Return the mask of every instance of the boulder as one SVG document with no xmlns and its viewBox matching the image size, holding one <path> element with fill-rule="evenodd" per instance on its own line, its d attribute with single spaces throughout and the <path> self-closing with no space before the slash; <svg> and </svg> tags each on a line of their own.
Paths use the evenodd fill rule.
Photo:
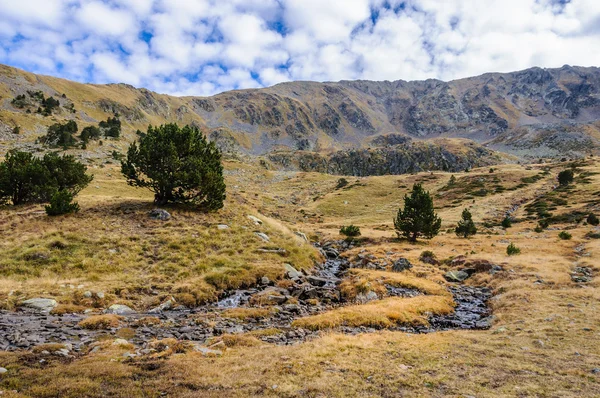
<svg viewBox="0 0 600 398">
<path fill-rule="evenodd" d="M 33 299 L 26 300 L 21 303 L 21 306 L 27 308 L 37 311 L 42 312 L 49 312 L 56 307 L 57 303 L 55 299 L 39 298 L 31 298 Z"/>
<path fill-rule="evenodd" d="M 378 300 L 379 298 L 376 293 L 372 291 L 368 291 L 367 293 L 361 293 L 356 296 L 355 301 L 360 304 L 364 304 L 369 302 L 371 301 Z"/>
<path fill-rule="evenodd" d="M 118 304 L 114 304 L 104 311 L 107 314 L 126 315 L 135 313 L 135 311 L 129 307 L 125 305 Z"/>
<path fill-rule="evenodd" d="M 148 311 L 149 314 L 155 314 L 160 313 L 164 311 L 167 311 L 173 308 L 174 304 L 176 303 L 174 298 L 172 297 L 167 300 L 158 306 Z"/>
<path fill-rule="evenodd" d="M 0 367 L 0 374 L 3 374 L 8 372 L 8 370 L 6 368 Z"/>
<path fill-rule="evenodd" d="M 448 271 L 444 276 L 445 279 L 450 282 L 462 282 L 467 279 L 468 279 L 470 275 L 466 272 L 462 271 Z"/>
<path fill-rule="evenodd" d="M 260 225 L 264 222 L 258 218 L 254 216 L 250 215 L 248 215 L 248 219 L 249 219 L 255 223 L 256 225 Z"/>
<path fill-rule="evenodd" d="M 291 265 L 286 263 L 284 265 L 286 272 L 287 276 L 291 279 L 296 279 L 301 277 L 303 275 L 298 271 Z"/>
<path fill-rule="evenodd" d="M 160 209 L 152 209 L 149 214 L 150 218 L 157 220 L 163 221 L 167 221 L 171 219 L 171 215 L 166 210 Z"/>
<path fill-rule="evenodd" d="M 315 276 L 313 276 L 311 275 L 306 278 L 310 284 L 321 287 L 326 285 L 329 281 L 328 279 Z"/>
<path fill-rule="evenodd" d="M 413 267 L 411 263 L 405 258 L 400 258 L 394 262 L 392 266 L 392 271 L 395 272 L 401 272 L 412 268 Z"/>
<path fill-rule="evenodd" d="M 266 242 L 270 242 L 270 238 L 265 234 L 261 232 L 255 232 L 255 235 L 261 239 Z"/>
</svg>

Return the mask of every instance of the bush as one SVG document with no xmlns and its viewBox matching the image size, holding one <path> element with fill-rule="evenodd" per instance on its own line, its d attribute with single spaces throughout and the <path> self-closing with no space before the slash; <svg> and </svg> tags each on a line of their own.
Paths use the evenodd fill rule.
<svg viewBox="0 0 600 398">
<path fill-rule="evenodd" d="M 0 163 L 0 202 L 10 200 L 14 206 L 25 203 L 48 202 L 56 191 L 65 191 L 74 196 L 84 188 L 92 181 L 92 176 L 86 175 L 87 167 L 75 160 L 73 156 L 60 156 L 55 153 L 46 154 L 42 159 L 34 157 L 31 153 L 12 150 L 7 153 L 4 162 Z"/>
<path fill-rule="evenodd" d="M 558 235 L 561 240 L 570 240 L 572 237 L 573 236 L 569 233 L 565 231 L 561 231 Z"/>
<path fill-rule="evenodd" d="M 508 246 L 506 251 L 509 256 L 520 254 L 521 252 L 520 248 L 519 248 L 515 245 L 512 243 L 511 242 Z"/>
<path fill-rule="evenodd" d="M 49 205 L 45 206 L 45 210 L 48 216 L 55 216 L 67 214 L 74 213 L 78 212 L 80 208 L 78 204 L 73 202 L 73 195 L 69 192 L 65 190 L 61 191 L 58 191 L 52 195 Z"/>
<path fill-rule="evenodd" d="M 85 143 L 89 142 L 91 140 L 96 140 L 100 138 L 101 134 L 100 130 L 98 127 L 94 126 L 86 126 L 82 131 L 80 135 L 80 139 Z"/>
<path fill-rule="evenodd" d="M 587 223 L 593 226 L 598 226 L 600 223 L 600 221 L 596 215 L 592 213 L 590 213 L 586 219 Z"/>
<path fill-rule="evenodd" d="M 561 186 L 566 186 L 573 182 L 574 176 L 574 172 L 570 169 L 566 169 L 568 170 L 561 171 L 558 175 L 558 181 Z"/>
<path fill-rule="evenodd" d="M 534 232 L 539 233 L 541 233 L 545 230 L 540 226 L 539 225 L 534 228 Z"/>
<path fill-rule="evenodd" d="M 354 237 L 359 236 L 361 235 L 360 228 L 356 226 L 352 225 L 348 225 L 350 226 L 343 226 L 340 230 L 340 234 L 349 237 Z"/>
<path fill-rule="evenodd" d="M 119 138 L 121 133 L 121 121 L 116 117 L 110 117 L 105 121 L 101 121 L 98 126 L 103 130 L 105 137 Z"/>
<path fill-rule="evenodd" d="M 339 178 L 341 179 L 338 179 L 337 184 L 335 188 L 336 190 L 339 189 L 346 187 L 348 184 L 348 183 L 347 179 L 343 178 Z"/>
<path fill-rule="evenodd" d="M 435 213 L 432 199 L 429 193 L 423 189 L 421 184 L 414 184 L 411 194 L 404 196 L 404 209 L 399 209 L 394 222 L 395 229 L 398 236 L 403 236 L 414 243 L 420 235 L 430 239 L 439 233 L 441 225 L 441 218 Z"/>
<path fill-rule="evenodd" d="M 208 142 L 205 136 L 195 127 L 186 126 L 181 128 L 175 124 L 167 124 L 154 128 L 150 126 L 146 135 L 140 138 L 139 143 L 133 143 L 129 148 L 126 159 L 121 162 L 122 173 L 127 179 L 129 185 L 148 188 L 156 193 L 154 201 L 157 205 L 163 205 L 167 203 L 191 203 L 208 210 L 217 210 L 222 208 L 226 196 L 220 150 L 215 146 L 214 142 Z"/>
<path fill-rule="evenodd" d="M 78 131 L 78 127 L 76 122 L 71 120 L 63 124 L 57 123 L 50 126 L 46 135 L 41 137 L 40 141 L 45 144 L 52 147 L 60 147 L 67 148 L 75 145 L 75 141 L 74 134 Z"/>
<path fill-rule="evenodd" d="M 455 230 L 456 235 L 462 237 L 467 238 L 476 234 L 477 233 L 477 229 L 472 219 L 472 216 L 468 209 L 464 209 L 462 213 L 462 218 L 459 222 Z"/>
<path fill-rule="evenodd" d="M 511 227 L 512 225 L 512 219 L 508 216 L 506 216 L 501 223 L 502 227 L 506 229 Z"/>
</svg>

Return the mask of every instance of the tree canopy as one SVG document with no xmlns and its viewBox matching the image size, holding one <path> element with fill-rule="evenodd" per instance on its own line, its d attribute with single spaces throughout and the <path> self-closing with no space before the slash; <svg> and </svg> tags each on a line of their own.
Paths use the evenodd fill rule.
<svg viewBox="0 0 600 398">
<path fill-rule="evenodd" d="M 455 229 L 456 236 L 460 236 L 466 238 L 473 235 L 477 234 L 477 229 L 472 219 L 472 215 L 468 209 L 464 209 L 462 213 L 461 219 L 458 223 L 457 227 Z"/>
<path fill-rule="evenodd" d="M 429 193 L 423 189 L 422 184 L 414 184 L 412 191 L 409 195 L 404 195 L 404 209 L 399 209 L 394 224 L 396 231 L 399 236 L 403 236 L 414 243 L 421 235 L 429 239 L 437 235 L 441 226 L 441 220 L 434 211 L 433 201 Z"/>
<path fill-rule="evenodd" d="M 221 161 L 221 152 L 212 142 L 208 142 L 205 136 L 195 127 L 186 126 L 182 128 L 175 124 L 166 124 L 158 127 L 149 126 L 147 134 L 141 137 L 138 143 L 134 143 L 129 147 L 126 159 L 122 161 L 122 172 L 130 185 L 149 188 L 155 195 L 155 203 L 161 205 L 168 203 L 190 203 L 209 210 L 216 210 L 222 208 L 225 197 L 225 186 Z"/>
</svg>

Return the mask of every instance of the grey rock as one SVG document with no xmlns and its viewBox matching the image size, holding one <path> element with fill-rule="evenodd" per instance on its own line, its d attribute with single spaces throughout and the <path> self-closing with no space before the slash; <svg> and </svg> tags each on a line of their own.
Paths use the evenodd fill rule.
<svg viewBox="0 0 600 398">
<path fill-rule="evenodd" d="M 0 367 L 0 374 L 3 374 L 8 372 L 8 370 L 6 368 Z"/>
<path fill-rule="evenodd" d="M 171 219 L 171 217 L 170 213 L 165 210 L 161 209 L 152 209 L 149 214 L 150 218 L 157 220 L 163 221 L 167 221 Z"/>
<path fill-rule="evenodd" d="M 222 351 L 208 348 L 208 347 L 201 346 L 199 345 L 195 345 L 193 350 L 200 353 L 204 356 L 220 356 L 222 355 Z"/>
<path fill-rule="evenodd" d="M 270 238 L 265 234 L 261 232 L 255 232 L 255 235 L 261 239 L 266 242 L 270 242 Z"/>
<path fill-rule="evenodd" d="M 175 299 L 171 297 L 160 305 L 148 311 L 149 314 L 155 314 L 172 309 L 175 303 Z"/>
<path fill-rule="evenodd" d="M 57 303 L 55 299 L 39 298 L 31 298 L 33 299 L 26 300 L 21 303 L 21 306 L 27 308 L 37 311 L 44 312 L 49 312 L 56 307 Z"/>
<path fill-rule="evenodd" d="M 405 258 L 400 258 L 392 264 L 392 271 L 395 272 L 401 272 L 412 268 L 413 267 L 411 263 Z"/>
<path fill-rule="evenodd" d="M 361 293 L 357 295 L 355 301 L 360 304 L 363 304 L 367 303 L 371 301 L 378 300 L 379 298 L 375 292 L 371 291 L 370 291 L 366 293 Z"/>
<path fill-rule="evenodd" d="M 306 242 L 309 242 L 309 240 L 306 235 L 306 234 L 302 233 L 304 232 L 297 231 L 294 233 L 301 238 Z"/>
<path fill-rule="evenodd" d="M 311 275 L 306 278 L 308 282 L 315 286 L 317 286 L 321 287 L 326 285 L 329 281 L 328 279 Z"/>
<path fill-rule="evenodd" d="M 288 278 L 294 279 L 298 278 L 302 276 L 302 274 L 298 271 L 291 265 L 287 263 L 284 265 Z"/>
<path fill-rule="evenodd" d="M 109 308 L 105 310 L 105 313 L 110 314 L 123 315 L 134 314 L 135 312 L 134 310 L 129 307 L 125 305 L 118 304 L 114 304 L 109 307 Z"/>
<path fill-rule="evenodd" d="M 445 279 L 450 282 L 462 282 L 467 279 L 469 278 L 469 274 L 467 272 L 461 271 L 448 271 L 444 276 Z"/>
<path fill-rule="evenodd" d="M 105 298 L 105 294 L 102 292 L 98 292 L 97 291 L 96 296 L 99 299 L 103 299 Z"/>
<path fill-rule="evenodd" d="M 91 298 L 92 296 L 92 292 L 90 291 L 85 291 L 83 294 L 84 298 Z"/>
<path fill-rule="evenodd" d="M 217 224 L 217 228 L 220 230 L 226 230 L 230 228 L 228 225 L 223 224 L 219 224 L 218 226 Z"/>
<path fill-rule="evenodd" d="M 257 225 L 261 225 L 263 223 L 262 220 L 254 216 L 250 215 L 248 215 L 248 219 L 249 219 L 255 223 Z"/>
</svg>

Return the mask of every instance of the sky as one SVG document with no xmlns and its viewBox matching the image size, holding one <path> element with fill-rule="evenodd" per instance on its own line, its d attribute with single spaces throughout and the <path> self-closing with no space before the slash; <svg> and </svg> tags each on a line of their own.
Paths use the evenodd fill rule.
<svg viewBox="0 0 600 398">
<path fill-rule="evenodd" d="M 56 76 L 82 82 L 103 83 L 124 83 L 174 95 L 210 95 L 227 90 L 262 87 L 293 80 L 335 81 L 353 79 L 386 80 L 414 80 L 430 78 L 449 80 L 492 72 L 509 72 L 534 66 L 559 67 L 563 65 L 600 66 L 600 0 L 224 0 L 0 0 L 0 62 L 32 72 Z"/>
</svg>

